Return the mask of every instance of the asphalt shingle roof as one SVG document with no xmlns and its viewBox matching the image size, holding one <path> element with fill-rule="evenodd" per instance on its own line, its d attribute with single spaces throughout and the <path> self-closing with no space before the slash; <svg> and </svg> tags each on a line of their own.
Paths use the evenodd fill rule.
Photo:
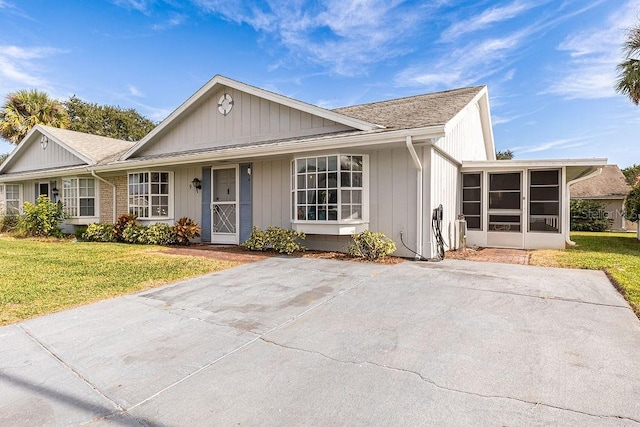
<svg viewBox="0 0 640 427">
<path fill-rule="evenodd" d="M 609 197 L 619 196 L 622 198 L 626 196 L 632 187 L 627 183 L 623 174 L 617 165 L 607 165 L 603 167 L 602 173 L 592 178 L 581 181 L 571 186 L 571 198 L 586 198 Z"/>
<path fill-rule="evenodd" d="M 449 121 L 469 103 L 485 86 L 476 86 L 421 95 L 334 109 L 334 112 L 383 126 L 390 130 L 417 128 L 439 125 L 443 125 Z"/>
</svg>

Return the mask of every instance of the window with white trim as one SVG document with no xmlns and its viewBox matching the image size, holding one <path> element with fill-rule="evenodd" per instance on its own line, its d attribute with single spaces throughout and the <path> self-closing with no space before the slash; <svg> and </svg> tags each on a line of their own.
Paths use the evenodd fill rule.
<svg viewBox="0 0 640 427">
<path fill-rule="evenodd" d="M 297 158 L 292 161 L 292 221 L 321 222 L 335 222 L 339 223 L 360 222 L 364 220 L 364 213 L 363 196 L 365 188 L 365 155 L 329 155 L 324 156 Z"/>
<path fill-rule="evenodd" d="M 61 200 L 63 205 L 63 212 L 69 217 L 91 217 L 95 216 L 96 197 L 95 178 L 77 178 L 62 178 L 62 196 Z"/>
<path fill-rule="evenodd" d="M 21 184 L 0 184 L 0 214 L 7 215 L 16 215 L 20 213 L 20 209 L 22 205 L 21 194 Z"/>
<path fill-rule="evenodd" d="M 130 214 L 136 215 L 140 218 L 168 218 L 170 215 L 169 203 L 170 185 L 170 172 L 137 172 L 128 174 L 128 210 Z"/>
</svg>

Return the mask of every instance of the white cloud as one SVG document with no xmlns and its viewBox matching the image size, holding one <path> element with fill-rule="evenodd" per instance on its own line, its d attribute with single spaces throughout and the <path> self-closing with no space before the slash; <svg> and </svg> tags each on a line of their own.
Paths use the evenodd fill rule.
<svg viewBox="0 0 640 427">
<path fill-rule="evenodd" d="M 63 52 L 61 50 L 48 47 L 38 47 L 26 48 L 13 45 L 0 45 L 0 94 L 14 89 L 16 87 L 37 87 L 42 88 L 47 86 L 47 79 L 37 72 L 41 67 L 37 66 L 37 61 Z"/>
<path fill-rule="evenodd" d="M 511 150 L 519 154 L 534 153 L 555 149 L 564 149 L 580 147 L 588 144 L 587 138 L 581 137 L 572 138 L 560 139 L 552 141 L 542 143 L 532 146 L 515 147 Z"/>
<path fill-rule="evenodd" d="M 442 34 L 442 39 L 448 41 L 458 38 L 462 35 L 485 29 L 489 27 L 493 24 L 499 23 L 513 18 L 533 8 L 544 4 L 544 2 L 525 2 L 518 0 L 503 6 L 496 6 L 485 10 L 478 15 L 470 17 L 464 20 L 458 21 L 445 30 Z"/>
<path fill-rule="evenodd" d="M 294 58 L 326 66 L 334 73 L 345 75 L 355 75 L 366 72 L 369 65 L 408 53 L 403 44 L 409 35 L 418 28 L 418 22 L 429 17 L 428 11 L 407 6 L 400 0 L 389 1 L 381 0 L 358 0 L 347 2 L 340 0 L 325 0 L 318 2 L 303 0 L 284 2 L 272 0 L 265 3 L 253 2 L 234 2 L 215 0 L 193 0 L 195 4 L 207 12 L 218 14 L 229 21 L 252 26 L 255 30 L 276 38 L 280 44 L 289 50 Z"/>
<path fill-rule="evenodd" d="M 162 31 L 171 29 L 181 25 L 186 21 L 186 16 L 182 14 L 176 14 L 168 19 L 162 22 L 154 24 L 151 28 L 156 31 Z"/>
<path fill-rule="evenodd" d="M 133 85 L 129 84 L 128 87 L 129 94 L 136 97 L 144 97 L 144 95 L 138 88 Z"/>
<path fill-rule="evenodd" d="M 559 95 L 571 99 L 592 99 L 619 96 L 614 89 L 617 76 L 616 66 L 623 59 L 621 50 L 626 37 L 627 30 L 637 23 L 640 0 L 629 0 L 606 19 L 602 26 L 585 29 L 570 35 L 558 46 L 558 50 L 567 53 L 567 57 L 561 67 L 562 72 L 556 73 L 557 80 L 542 93 Z"/>
<path fill-rule="evenodd" d="M 147 11 L 149 7 L 153 2 L 153 0 L 113 0 L 114 4 L 118 6 L 137 10 L 143 13 Z"/>
</svg>

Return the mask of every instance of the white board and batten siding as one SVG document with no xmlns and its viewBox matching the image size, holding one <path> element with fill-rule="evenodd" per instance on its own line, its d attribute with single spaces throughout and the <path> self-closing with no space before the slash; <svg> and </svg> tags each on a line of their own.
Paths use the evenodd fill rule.
<svg viewBox="0 0 640 427">
<path fill-rule="evenodd" d="M 445 137 L 439 139 L 435 144 L 441 149 L 459 161 L 487 160 L 482 123 L 481 119 L 480 108 L 476 102 L 467 106 L 448 124 L 448 128 Z"/>
<path fill-rule="evenodd" d="M 202 215 L 202 189 L 196 190 L 191 184 L 194 178 L 197 178 L 203 182 L 202 171 L 202 167 L 190 166 L 188 167 L 178 168 L 173 170 L 174 174 L 174 192 L 173 190 L 174 216 L 173 221 L 177 221 L 181 217 L 188 217 L 199 223 Z"/>
<path fill-rule="evenodd" d="M 290 107 L 231 88 L 224 87 L 206 96 L 190 107 L 191 111 L 155 138 L 154 143 L 144 147 L 135 156 L 146 156 L 253 143 L 272 140 L 315 135 L 350 130 L 349 127 Z M 230 94 L 234 102 L 232 110 L 225 116 L 218 111 L 218 99 L 225 93 Z"/>
<path fill-rule="evenodd" d="M 86 165 L 87 163 L 50 139 L 46 149 L 42 148 L 38 141 L 33 141 L 28 141 L 29 145 L 26 150 L 22 151 L 17 158 L 12 159 L 11 163 L 4 173 L 13 173 L 31 171 L 41 169 L 45 169 Z M 36 132 L 31 138 L 35 139 L 37 134 Z"/>
<path fill-rule="evenodd" d="M 345 150 L 343 154 L 367 154 L 369 158 L 369 198 L 370 202 L 369 219 L 369 230 L 376 232 L 381 232 L 395 241 L 398 250 L 394 255 L 411 257 L 412 253 L 403 247 L 400 240 L 400 232 L 403 232 L 405 241 L 411 247 L 416 244 L 416 203 L 417 180 L 416 169 L 406 147 L 397 148 L 378 150 Z M 291 203 L 291 157 L 272 160 L 257 161 L 252 163 L 253 202 L 253 224 L 262 229 L 272 226 L 290 229 L 292 210 Z M 351 240 L 350 236 L 324 235 L 312 235 L 308 234 L 304 244 L 311 249 L 326 250 L 345 250 Z M 321 153 L 303 153 L 310 156 L 336 153 L 336 151 Z"/>
</svg>

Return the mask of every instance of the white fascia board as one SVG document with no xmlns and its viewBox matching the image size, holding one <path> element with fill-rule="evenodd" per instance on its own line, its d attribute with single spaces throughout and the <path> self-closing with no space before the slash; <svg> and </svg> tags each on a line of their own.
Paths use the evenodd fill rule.
<svg viewBox="0 0 640 427">
<path fill-rule="evenodd" d="M 186 153 L 167 157 L 139 160 L 134 159 L 124 160 L 106 165 L 92 167 L 91 169 L 98 172 L 134 169 L 146 167 L 179 165 L 202 162 L 233 160 L 247 158 L 300 153 L 304 151 L 325 150 L 342 150 L 356 147 L 371 146 L 392 143 L 404 143 L 407 136 L 411 136 L 414 140 L 427 140 L 431 138 L 439 138 L 444 136 L 444 126 L 439 126 L 374 133 L 368 133 L 342 137 L 337 137 L 329 139 L 321 138 L 300 142 L 296 140 L 278 143 L 239 147 L 232 147 L 225 149 L 194 154 Z"/>
<path fill-rule="evenodd" d="M 80 173 L 90 174 L 89 165 L 82 165 L 80 166 L 75 166 L 63 168 L 38 171 L 36 172 L 24 172 L 14 173 L 7 175 L 0 175 L 0 182 L 18 182 L 32 180 L 55 177 L 72 176 L 78 175 Z"/>
<path fill-rule="evenodd" d="M 340 123 L 359 130 L 370 130 L 383 129 L 384 127 L 353 118 L 316 106 L 236 81 L 220 75 L 217 75 L 208 82 L 197 91 L 175 110 L 148 134 L 125 153 L 121 156 L 120 160 L 127 160 L 152 139 L 160 133 L 194 104 L 213 89 L 216 85 L 221 85 L 229 87 L 296 109 Z"/>
<path fill-rule="evenodd" d="M 462 161 L 462 170 L 484 170 L 493 169 L 497 170 L 506 169 L 539 167 L 541 168 L 560 167 L 569 167 L 573 166 L 582 167 L 598 167 L 607 165 L 607 158 L 589 158 L 585 159 L 551 159 L 529 160 L 507 160 L 485 161 Z"/>
</svg>

